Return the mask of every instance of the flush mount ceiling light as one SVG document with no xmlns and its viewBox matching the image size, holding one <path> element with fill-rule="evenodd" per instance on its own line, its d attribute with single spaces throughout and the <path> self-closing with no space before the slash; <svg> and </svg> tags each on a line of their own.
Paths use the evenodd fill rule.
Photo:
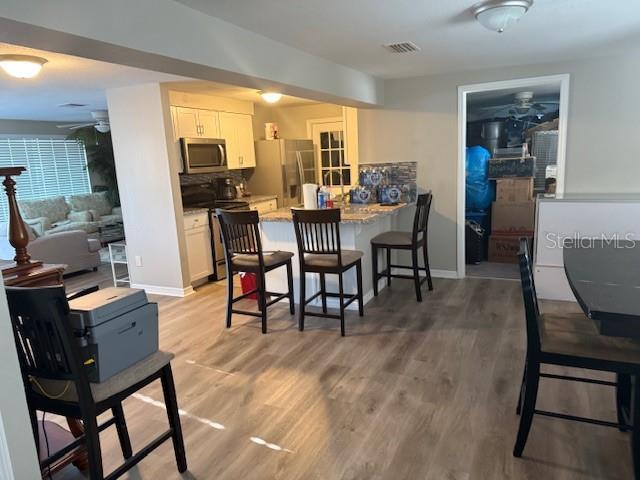
<svg viewBox="0 0 640 480">
<path fill-rule="evenodd" d="M 275 103 L 279 101 L 282 97 L 281 93 L 266 91 L 261 91 L 259 92 L 258 92 L 264 100 L 268 103 Z"/>
<path fill-rule="evenodd" d="M 48 61 L 45 59 L 40 57 L 25 55 L 3 54 L 5 55 L 0 55 L 0 67 L 8 74 L 17 78 L 32 78 L 38 75 L 42 67 Z"/>
<path fill-rule="evenodd" d="M 475 6 L 473 12 L 478 22 L 488 29 L 500 33 L 502 33 L 512 25 L 516 23 L 520 20 L 533 4 L 533 0 L 491 0 L 479 4 Z"/>
</svg>

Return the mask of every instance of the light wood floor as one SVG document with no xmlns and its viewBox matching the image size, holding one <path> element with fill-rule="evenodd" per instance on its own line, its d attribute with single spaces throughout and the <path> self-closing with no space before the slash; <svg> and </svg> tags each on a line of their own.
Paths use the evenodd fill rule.
<svg viewBox="0 0 640 480">
<path fill-rule="evenodd" d="M 300 333 L 285 306 L 272 307 L 268 335 L 261 335 L 257 319 L 236 316 L 232 329 L 224 329 L 224 286 L 210 284 L 184 300 L 159 296 L 161 347 L 177 354 L 173 364 L 190 471 L 182 476 L 177 473 L 171 444 L 167 442 L 124 478 L 143 479 L 394 479 L 468 480 L 507 479 L 631 479 L 628 435 L 613 429 L 536 417 L 522 460 L 511 457 L 518 421 L 515 409 L 524 356 L 524 324 L 521 295 L 518 282 L 480 279 L 435 280 L 435 290 L 417 305 L 410 282 L 400 280 L 365 307 L 365 318 L 348 313 L 346 338 L 340 338 L 337 320 L 307 319 L 308 330 Z M 615 420 L 614 395 L 607 387 L 542 380 L 539 407 Z M 159 384 L 124 402 L 134 450 L 166 427 L 162 405 Z M 122 460 L 114 432 L 105 432 L 101 438 L 107 472 Z M 68 480 L 84 478 L 69 467 L 56 478 Z M 567 309 L 565 305 L 553 304 L 546 308 Z"/>
</svg>

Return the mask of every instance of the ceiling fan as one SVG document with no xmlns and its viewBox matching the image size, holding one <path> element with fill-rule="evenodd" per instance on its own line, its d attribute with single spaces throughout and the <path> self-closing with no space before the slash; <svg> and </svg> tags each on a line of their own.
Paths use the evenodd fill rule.
<svg viewBox="0 0 640 480">
<path fill-rule="evenodd" d="M 90 112 L 94 120 L 95 121 L 89 122 L 57 125 L 58 128 L 67 128 L 73 130 L 85 127 L 94 126 L 97 131 L 101 133 L 106 133 L 110 131 L 110 126 L 108 114 L 107 110 L 98 110 Z"/>
<path fill-rule="evenodd" d="M 481 107 L 480 109 L 489 112 L 493 116 L 500 116 L 501 111 L 506 114 L 517 118 L 527 116 L 536 116 L 541 119 L 547 111 L 557 110 L 560 101 L 549 101 L 533 102 L 534 93 L 530 91 L 515 92 L 513 102 L 505 105 Z"/>
</svg>

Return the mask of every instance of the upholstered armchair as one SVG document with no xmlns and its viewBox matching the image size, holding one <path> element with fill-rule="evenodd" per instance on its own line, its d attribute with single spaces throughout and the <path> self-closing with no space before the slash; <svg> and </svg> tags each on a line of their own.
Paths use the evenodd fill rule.
<svg viewBox="0 0 640 480">
<path fill-rule="evenodd" d="M 100 242 L 96 239 L 89 238 L 85 231 L 79 230 L 60 232 L 37 237 L 32 228 L 27 228 L 29 236 L 29 242 L 27 249 L 32 258 L 47 263 L 68 265 L 63 274 L 85 270 L 96 269 L 101 263 L 99 251 L 101 247 Z M 15 252 L 8 240 L 7 223 L 0 223 L 0 259 L 12 260 Z"/>
</svg>

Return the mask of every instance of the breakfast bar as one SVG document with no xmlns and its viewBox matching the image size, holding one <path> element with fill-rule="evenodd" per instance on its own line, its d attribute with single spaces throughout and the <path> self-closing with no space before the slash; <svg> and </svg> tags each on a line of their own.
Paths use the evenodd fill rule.
<svg viewBox="0 0 640 480">
<path fill-rule="evenodd" d="M 363 276 L 363 294 L 365 305 L 373 296 L 373 290 L 371 258 L 371 239 L 381 233 L 393 230 L 401 230 L 400 222 L 401 212 L 409 207 L 409 204 L 404 203 L 390 206 L 376 204 L 366 205 L 352 205 L 342 209 L 341 215 L 340 236 L 342 249 L 359 250 L 365 253 L 362 260 Z M 279 250 L 293 252 L 293 264 L 295 299 L 299 299 L 299 273 L 298 253 L 291 212 L 287 207 L 260 216 L 263 247 L 266 252 Z M 287 290 L 286 272 L 281 268 L 268 273 L 266 280 L 270 291 L 283 292 Z M 307 296 L 310 296 L 319 289 L 319 278 L 307 274 L 306 285 Z M 356 274 L 352 271 L 345 273 L 345 292 L 352 292 L 356 290 Z M 337 291 L 337 279 L 327 276 L 327 290 Z M 337 299 L 328 298 L 328 307 L 337 307 Z M 378 283 L 380 290 L 386 286 L 386 281 Z M 349 309 L 357 309 L 356 303 L 349 305 Z M 318 299 L 315 305 L 321 304 Z"/>
</svg>

